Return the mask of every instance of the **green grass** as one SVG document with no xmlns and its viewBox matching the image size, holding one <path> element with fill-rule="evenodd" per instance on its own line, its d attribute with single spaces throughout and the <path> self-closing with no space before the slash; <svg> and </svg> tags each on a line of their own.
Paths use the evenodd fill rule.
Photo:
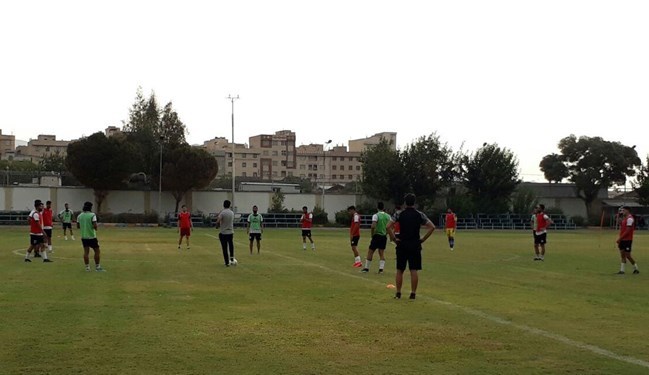
<svg viewBox="0 0 649 375">
<path fill-rule="evenodd" d="M 378 276 L 376 260 L 370 274 L 360 274 L 353 264 L 346 229 L 314 229 L 317 251 L 302 251 L 299 229 L 268 229 L 264 234 L 261 255 L 249 255 L 244 231 L 234 234 L 239 267 L 224 268 L 215 229 L 198 229 L 193 232 L 191 251 L 177 251 L 177 233 L 171 229 L 99 229 L 105 273 L 83 271 L 81 243 L 55 238 L 54 264 L 22 263 L 27 237 L 26 228 L 0 228 L 2 243 L 0 261 L 0 374 L 376 374 L 639 374 L 649 372 L 649 331 L 647 327 L 649 276 L 648 234 L 636 234 L 634 253 L 643 273 L 636 275 L 615 276 L 619 263 L 613 231 L 550 232 L 546 262 L 533 262 L 532 239 L 528 231 L 459 231 L 455 252 L 449 251 L 441 230 L 426 243 L 417 301 L 394 300 L 386 284 L 394 283 L 394 250 L 389 244 L 387 273 Z M 359 248 L 366 249 L 370 234 L 364 230 Z M 409 276 L 405 276 L 404 295 L 409 292 Z"/>
</svg>

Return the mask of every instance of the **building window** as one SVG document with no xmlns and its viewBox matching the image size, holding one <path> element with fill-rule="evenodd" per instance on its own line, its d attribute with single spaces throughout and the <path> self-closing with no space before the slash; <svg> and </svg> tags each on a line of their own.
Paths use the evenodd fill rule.
<svg viewBox="0 0 649 375">
<path fill-rule="evenodd" d="M 286 177 L 286 171 L 281 171 L 281 177 Z"/>
<path fill-rule="evenodd" d="M 353 157 L 349 157 L 348 159 L 349 161 L 353 161 Z"/>
<path fill-rule="evenodd" d="M 289 176 L 293 176 L 293 172 L 291 171 L 289 171 L 288 174 Z"/>
<path fill-rule="evenodd" d="M 332 156 L 332 161 L 337 161 L 337 157 L 336 156 Z"/>
<path fill-rule="evenodd" d="M 340 175 L 340 179 L 343 180 L 344 180 L 344 175 Z"/>
<path fill-rule="evenodd" d="M 258 155 L 257 154 L 253 154 L 253 158 L 258 158 Z"/>
<path fill-rule="evenodd" d="M 361 166 L 356 166 L 356 170 L 359 171 L 361 170 Z"/>
<path fill-rule="evenodd" d="M 246 153 L 242 153 L 241 156 L 243 158 L 247 158 L 247 154 Z"/>
<path fill-rule="evenodd" d="M 228 167 L 232 167 L 232 163 L 230 160 L 228 163 Z"/>
<path fill-rule="evenodd" d="M 281 166 L 287 167 L 286 166 L 286 160 L 282 160 L 281 162 Z"/>
<path fill-rule="evenodd" d="M 287 151 L 285 150 L 281 150 L 281 154 L 282 156 L 286 156 L 287 155 Z"/>
<path fill-rule="evenodd" d="M 243 177 L 247 177 L 246 172 L 242 172 L 241 176 Z"/>
<path fill-rule="evenodd" d="M 353 166 L 349 165 L 348 168 L 348 170 L 351 170 L 349 171 L 353 170 Z"/>
<path fill-rule="evenodd" d="M 253 163 L 253 168 L 257 168 L 258 164 L 257 166 L 257 163 Z"/>
<path fill-rule="evenodd" d="M 334 164 L 332 167 L 332 170 L 336 170 L 337 168 Z"/>
<path fill-rule="evenodd" d="M 253 177 L 258 177 L 258 176 L 257 172 L 253 172 Z"/>
<path fill-rule="evenodd" d="M 247 163 L 243 162 L 242 165 L 243 168 L 247 167 Z"/>
<path fill-rule="evenodd" d="M 353 176 L 352 175 L 348 175 L 348 179 L 351 180 L 353 180 Z"/>
<path fill-rule="evenodd" d="M 334 179 L 336 179 L 336 175 L 332 175 L 332 179 L 336 180 Z"/>
</svg>

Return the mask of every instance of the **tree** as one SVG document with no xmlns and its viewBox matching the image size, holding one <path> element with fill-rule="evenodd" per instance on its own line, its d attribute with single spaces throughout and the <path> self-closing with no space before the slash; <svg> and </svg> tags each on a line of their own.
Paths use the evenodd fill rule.
<svg viewBox="0 0 649 375">
<path fill-rule="evenodd" d="M 208 186 L 215 177 L 218 171 L 218 166 L 215 158 L 206 151 L 202 149 L 188 146 L 182 146 L 174 149 L 166 155 L 164 162 L 162 181 L 162 190 L 171 192 L 176 202 L 175 211 L 177 214 L 179 204 L 187 192 L 193 189 L 200 189 Z"/>
<path fill-rule="evenodd" d="M 552 183 L 553 181 L 557 183 L 561 182 L 563 179 L 569 177 L 569 172 L 567 166 L 564 164 L 562 156 L 553 153 L 545 156 L 542 160 L 539 165 L 540 169 L 544 174 L 545 179 Z"/>
<path fill-rule="evenodd" d="M 284 183 L 300 184 L 300 191 L 303 193 L 312 193 L 313 191 L 313 183 L 310 179 L 298 177 L 296 176 L 287 176 L 281 181 Z"/>
<path fill-rule="evenodd" d="M 171 153 L 175 148 L 187 145 L 185 137 L 187 130 L 177 114 L 173 109 L 171 102 L 167 103 L 161 111 L 155 95 L 153 92 L 148 99 L 143 96 L 141 88 L 137 89 L 135 101 L 129 112 L 129 120 L 125 122 L 123 129 L 128 141 L 134 145 L 139 154 L 134 160 L 134 166 L 135 172 L 141 172 L 152 177 L 149 181 L 154 182 L 158 180 L 156 172 L 159 168 L 160 147 L 164 148 L 162 153 Z"/>
<path fill-rule="evenodd" d="M 286 212 L 286 210 L 284 206 L 285 196 L 280 190 L 276 190 L 273 195 L 271 199 L 271 205 L 268 210 L 269 213 L 279 213 Z"/>
<path fill-rule="evenodd" d="M 535 206 L 539 203 L 536 195 L 533 190 L 528 187 L 519 186 L 516 190 L 513 196 L 512 201 L 512 209 L 513 213 L 520 214 L 530 214 Z"/>
<path fill-rule="evenodd" d="M 475 210 L 485 213 L 495 213 L 508 211 L 511 196 L 520 182 L 518 171 L 518 160 L 510 150 L 500 147 L 496 144 L 485 144 L 473 154 L 463 156 L 462 174 L 463 184 L 467 189 Z"/>
<path fill-rule="evenodd" d="M 578 197 L 584 201 L 589 218 L 593 212 L 593 203 L 602 189 L 607 189 L 615 184 L 625 184 L 627 178 L 635 175 L 637 167 L 641 166 L 641 161 L 633 147 L 625 146 L 618 142 L 611 142 L 598 137 L 592 137 L 582 136 L 578 138 L 573 134 L 560 140 L 558 147 L 562 155 L 561 159 L 569 172 L 569 180 L 575 184 Z"/>
<path fill-rule="evenodd" d="M 434 202 L 436 195 L 441 189 L 450 185 L 454 178 L 456 172 L 452 152 L 446 144 L 442 144 L 438 136 L 434 133 L 430 135 L 421 137 L 414 143 L 408 146 L 401 154 L 401 158 L 407 182 L 411 191 L 417 196 L 420 207 L 430 207 Z"/>
<path fill-rule="evenodd" d="M 638 195 L 639 199 L 639 203 L 643 205 L 649 205 L 649 155 L 646 160 L 646 164 L 642 167 L 637 179 L 637 183 L 635 185 L 635 189 Z"/>
<path fill-rule="evenodd" d="M 61 174 L 67 170 L 65 164 L 65 157 L 58 151 L 55 153 L 45 157 L 39 162 L 39 166 L 40 170 L 45 171 L 50 171 L 55 172 Z"/>
<path fill-rule="evenodd" d="M 408 186 L 405 178 L 405 174 L 399 151 L 393 150 L 387 140 L 381 139 L 378 144 L 368 147 L 361 155 L 361 162 L 363 167 L 362 177 L 362 190 L 365 195 L 381 200 L 391 201 L 397 204 L 401 202 L 407 190 Z"/>
<path fill-rule="evenodd" d="M 93 189 L 97 206 L 97 212 L 101 212 L 101 206 L 109 191 L 121 188 L 124 181 L 131 174 L 130 164 L 133 159 L 134 152 L 131 146 L 118 138 L 107 138 L 103 133 L 99 132 L 86 138 L 70 143 L 67 150 L 66 167 L 82 184 Z"/>
</svg>

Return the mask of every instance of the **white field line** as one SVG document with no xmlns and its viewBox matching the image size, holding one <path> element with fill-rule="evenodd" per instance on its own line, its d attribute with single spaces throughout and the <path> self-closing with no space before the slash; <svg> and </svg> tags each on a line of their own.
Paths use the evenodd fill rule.
<svg viewBox="0 0 649 375">
<path fill-rule="evenodd" d="M 587 351 L 599 355 L 623 362 L 640 366 L 649 369 L 649 361 L 647 361 L 629 356 L 621 355 L 600 347 L 582 342 L 548 331 L 513 322 L 497 316 L 486 313 L 476 309 L 463 306 L 450 302 L 426 296 L 422 296 L 418 294 L 418 299 L 422 298 L 463 312 L 470 315 L 498 324 L 515 328 L 521 331 L 556 341 L 572 347 Z M 366 278 L 359 275 L 351 274 L 324 266 L 319 264 L 313 263 L 289 256 L 266 250 L 264 252 L 269 254 L 323 270 L 328 273 L 332 273 L 383 286 L 383 282 Z M 209 237 L 219 238 L 208 234 Z"/>
<path fill-rule="evenodd" d="M 102 263 L 109 263 L 114 261 L 117 262 L 126 262 L 149 263 L 153 263 L 156 261 L 148 260 L 144 260 L 122 259 L 114 259 L 110 258 L 105 260 L 105 254 L 102 250 Z M 57 252 L 52 255 L 48 255 L 49 258 L 54 260 L 78 260 L 83 261 L 83 252 L 81 247 L 80 249 L 78 257 L 67 257 L 59 256 L 60 252 Z M 17 249 L 12 251 L 12 253 L 21 257 L 24 257 L 26 249 Z M 92 259 L 92 252 L 91 250 L 90 255 Z"/>
</svg>

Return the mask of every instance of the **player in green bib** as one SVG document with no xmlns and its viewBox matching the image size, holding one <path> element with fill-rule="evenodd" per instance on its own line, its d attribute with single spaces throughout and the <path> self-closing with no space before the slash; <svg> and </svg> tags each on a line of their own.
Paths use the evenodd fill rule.
<svg viewBox="0 0 649 375">
<path fill-rule="evenodd" d="M 365 273 L 369 272 L 374 252 L 378 249 L 380 258 L 379 269 L 378 273 L 380 274 L 384 273 L 385 263 L 384 251 L 387 243 L 387 226 L 391 219 L 390 215 L 384 212 L 384 206 L 383 202 L 378 202 L 377 205 L 378 212 L 372 216 L 371 234 L 372 235 L 367 257 L 365 262 L 365 266 L 361 272 Z"/>
<path fill-rule="evenodd" d="M 77 228 L 80 229 L 81 235 L 82 245 L 84 249 L 84 263 L 86 267 L 86 271 L 90 271 L 89 260 L 89 249 L 93 247 L 94 254 L 95 270 L 99 272 L 104 271 L 100 264 L 100 249 L 96 235 L 97 227 L 97 216 L 91 211 L 93 204 L 90 202 L 85 202 L 83 208 L 83 212 L 77 216 Z"/>
<path fill-rule="evenodd" d="M 261 214 L 258 214 L 258 208 L 255 204 L 252 209 L 253 209 L 253 214 L 248 215 L 247 222 L 248 222 L 247 229 L 247 233 L 249 236 L 249 244 L 250 254 L 253 254 L 253 243 L 256 239 L 257 253 L 260 254 L 260 247 L 261 235 L 263 231 L 263 218 Z"/>
<path fill-rule="evenodd" d="M 65 209 L 58 214 L 58 218 L 61 220 L 64 233 L 65 240 L 68 240 L 67 231 L 69 229 L 72 241 L 76 239 L 75 238 L 72 229 L 72 223 L 74 220 L 74 212 L 69 209 L 69 203 L 64 203 Z"/>
</svg>

